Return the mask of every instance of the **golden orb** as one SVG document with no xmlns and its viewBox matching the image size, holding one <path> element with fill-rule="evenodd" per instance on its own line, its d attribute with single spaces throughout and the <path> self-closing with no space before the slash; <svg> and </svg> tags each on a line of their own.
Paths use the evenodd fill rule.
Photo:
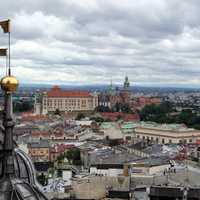
<svg viewBox="0 0 200 200">
<path fill-rule="evenodd" d="M 1 85 L 2 90 L 4 90 L 6 92 L 12 92 L 16 91 L 19 84 L 18 80 L 13 76 L 6 76 L 2 78 L 0 83 Z"/>
</svg>

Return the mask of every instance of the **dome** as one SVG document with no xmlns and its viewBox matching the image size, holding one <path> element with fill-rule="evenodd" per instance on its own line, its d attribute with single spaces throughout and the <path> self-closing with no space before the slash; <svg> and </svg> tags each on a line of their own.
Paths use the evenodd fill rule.
<svg viewBox="0 0 200 200">
<path fill-rule="evenodd" d="M 13 76 L 6 76 L 2 78 L 1 81 L 1 86 L 2 90 L 6 91 L 7 92 L 12 92 L 16 91 L 17 88 L 19 83 L 18 84 L 18 80 Z"/>
</svg>

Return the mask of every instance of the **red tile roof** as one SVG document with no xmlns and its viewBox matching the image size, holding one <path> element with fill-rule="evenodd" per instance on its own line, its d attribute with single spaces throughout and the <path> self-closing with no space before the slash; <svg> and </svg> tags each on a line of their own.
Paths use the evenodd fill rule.
<svg viewBox="0 0 200 200">
<path fill-rule="evenodd" d="M 23 118 L 20 120 L 25 121 L 38 121 L 49 120 L 49 117 L 48 116 L 40 115 L 26 115 L 21 117 Z"/>
<path fill-rule="evenodd" d="M 103 118 L 106 119 L 107 119 L 107 118 L 112 120 L 113 121 L 117 120 L 118 116 L 119 116 L 125 121 L 139 121 L 140 119 L 140 118 L 138 114 L 129 114 L 118 112 L 112 112 L 114 113 L 108 112 L 102 112 L 104 113 L 100 113 Z"/>
<path fill-rule="evenodd" d="M 31 135 L 33 137 L 49 137 L 50 136 L 49 132 L 44 132 L 38 131 L 40 132 L 32 132 Z"/>
<path fill-rule="evenodd" d="M 138 114 L 126 114 L 123 116 L 123 120 L 126 121 L 140 121 L 140 118 Z"/>
<path fill-rule="evenodd" d="M 63 137 L 64 135 L 64 133 L 62 132 L 55 132 L 53 133 L 54 137 L 58 138 L 59 137 Z"/>
<path fill-rule="evenodd" d="M 47 92 L 47 96 L 50 97 L 75 97 L 82 98 L 87 97 L 91 97 L 90 93 L 87 91 L 82 91 L 72 90 L 74 91 L 66 90 L 61 90 L 58 86 L 54 86 L 51 90 Z"/>
<path fill-rule="evenodd" d="M 196 142 L 196 144 L 200 145 L 200 139 L 197 139 Z"/>
</svg>

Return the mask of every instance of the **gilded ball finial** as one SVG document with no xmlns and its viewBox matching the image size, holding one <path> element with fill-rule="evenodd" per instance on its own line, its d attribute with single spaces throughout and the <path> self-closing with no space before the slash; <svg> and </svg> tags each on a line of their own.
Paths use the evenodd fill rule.
<svg viewBox="0 0 200 200">
<path fill-rule="evenodd" d="M 2 78 L 0 83 L 1 85 L 2 90 L 4 90 L 6 92 L 12 92 L 16 91 L 19 84 L 18 80 L 13 76 L 6 76 Z"/>
</svg>

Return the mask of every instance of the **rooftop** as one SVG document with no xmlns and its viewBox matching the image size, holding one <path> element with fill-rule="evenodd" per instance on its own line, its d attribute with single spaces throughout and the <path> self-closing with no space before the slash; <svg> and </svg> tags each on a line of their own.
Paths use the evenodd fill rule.
<svg viewBox="0 0 200 200">
<path fill-rule="evenodd" d="M 173 131 L 187 131 L 196 130 L 192 128 L 188 128 L 183 124 L 160 124 L 153 122 L 140 122 L 140 127 L 152 129 L 164 130 Z"/>
<path fill-rule="evenodd" d="M 197 132 L 198 130 L 192 128 L 188 128 L 183 124 L 161 124 L 154 122 L 147 122 L 141 121 L 139 122 L 124 122 L 121 126 L 122 129 L 127 129 L 140 128 L 156 130 L 168 131 L 177 132 Z"/>
<path fill-rule="evenodd" d="M 67 97 L 84 98 L 91 97 L 90 93 L 87 91 L 79 91 L 75 90 L 77 91 L 73 90 L 74 91 L 66 90 L 61 90 L 58 86 L 54 86 L 51 90 L 47 92 L 47 96 L 50 97 Z"/>
<path fill-rule="evenodd" d="M 33 142 L 28 144 L 29 147 L 32 148 L 49 148 L 50 146 L 49 141 L 47 140 L 40 140 L 40 142 Z"/>
</svg>

